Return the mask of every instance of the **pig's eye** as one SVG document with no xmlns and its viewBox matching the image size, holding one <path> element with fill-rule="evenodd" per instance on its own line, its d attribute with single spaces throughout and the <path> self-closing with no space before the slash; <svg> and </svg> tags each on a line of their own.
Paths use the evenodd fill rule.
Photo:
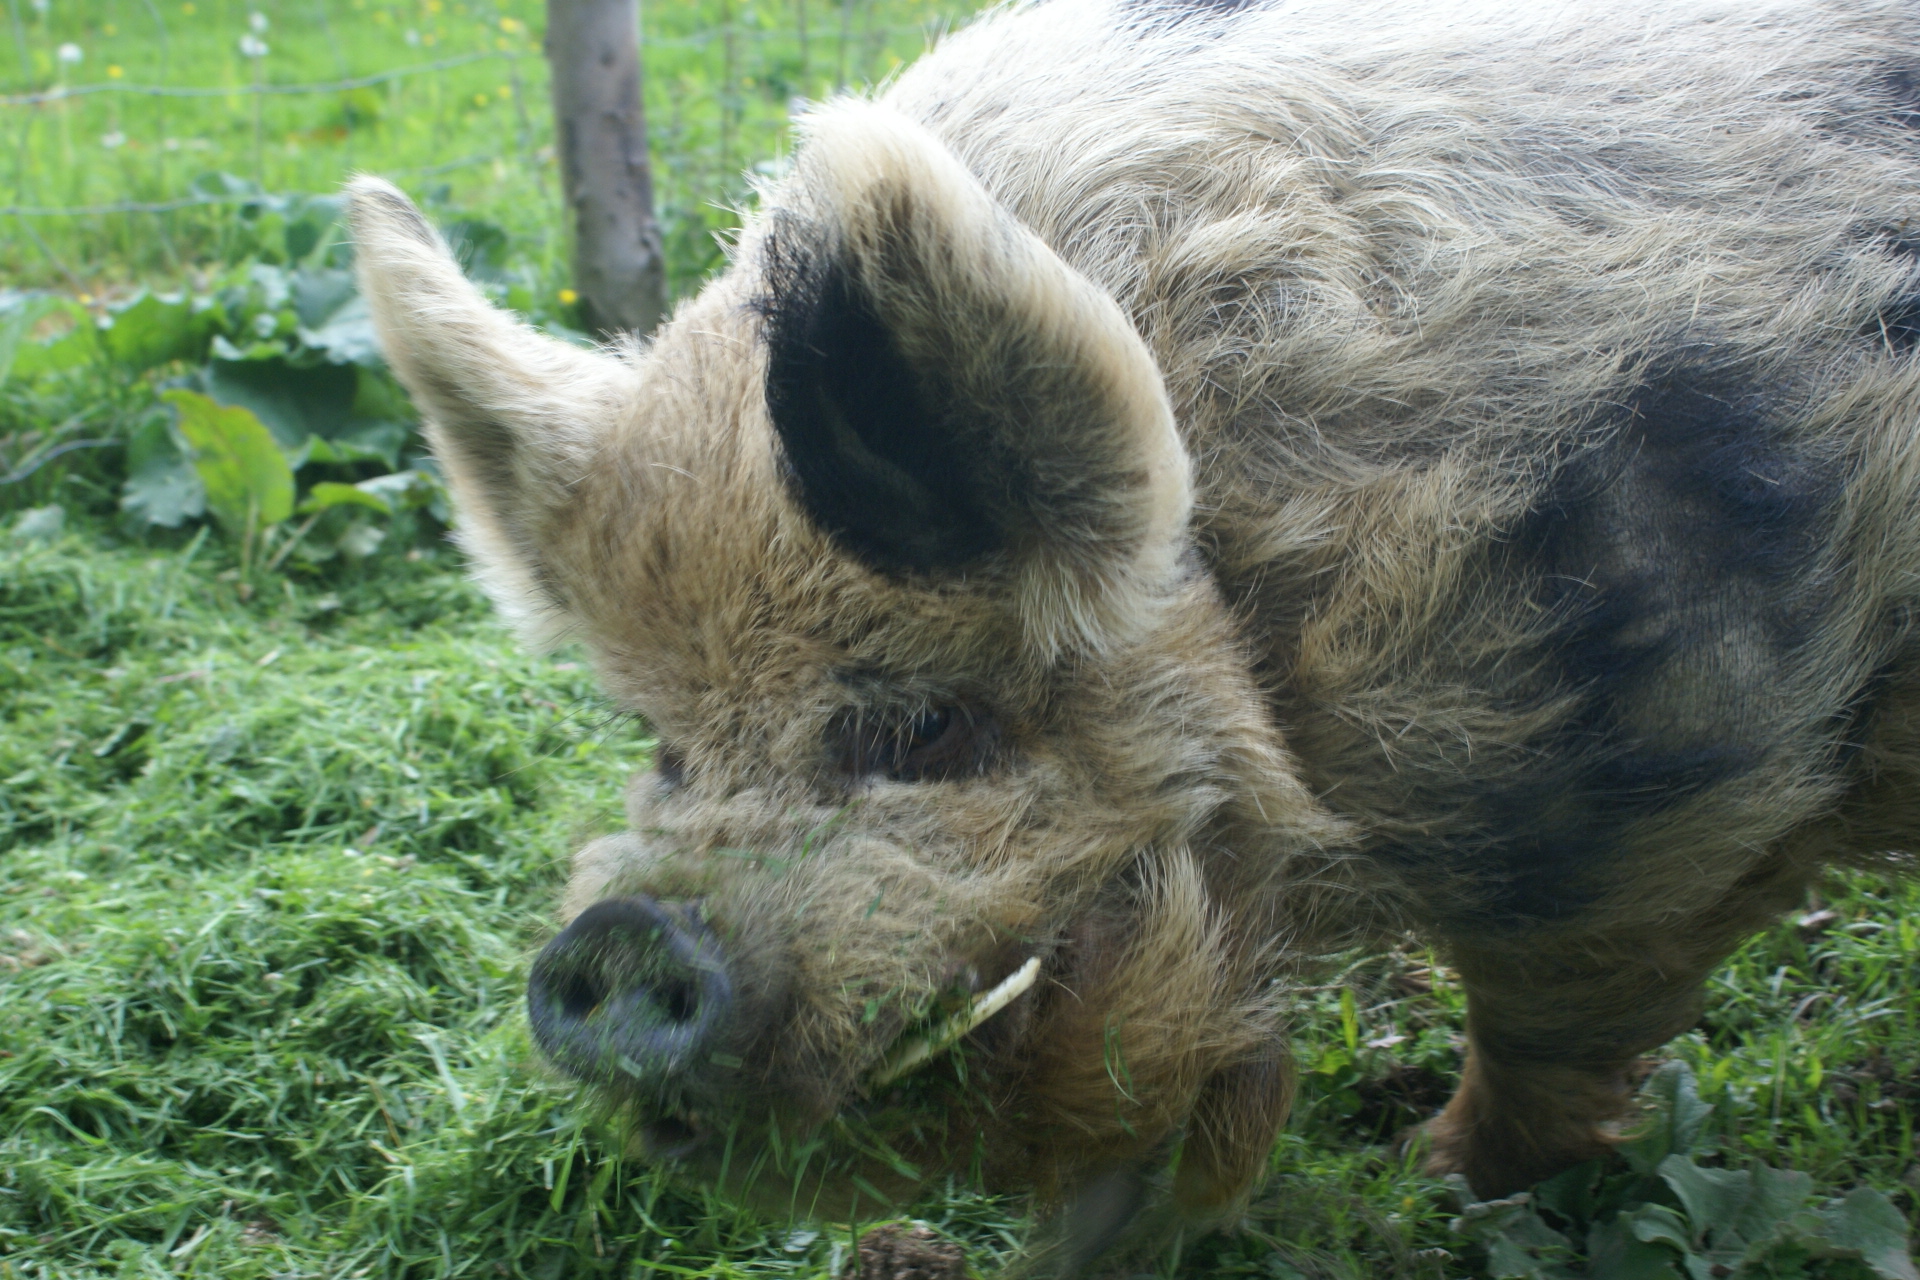
<svg viewBox="0 0 1920 1280">
<path fill-rule="evenodd" d="M 669 789 L 680 787 L 685 780 L 685 761 L 681 754 L 669 746 L 663 744 L 657 748 L 654 759 L 654 770 L 661 783 Z"/>
<path fill-rule="evenodd" d="M 966 705 L 928 707 L 907 719 L 888 721 L 853 718 L 839 722 L 834 731 L 844 769 L 856 776 L 881 775 L 897 781 L 937 780 L 982 772 L 990 760 L 997 733 L 991 719 L 977 709 Z"/>
</svg>

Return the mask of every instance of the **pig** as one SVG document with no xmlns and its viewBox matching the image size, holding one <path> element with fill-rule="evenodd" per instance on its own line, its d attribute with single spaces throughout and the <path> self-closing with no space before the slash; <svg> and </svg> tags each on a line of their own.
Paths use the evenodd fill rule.
<svg viewBox="0 0 1920 1280">
<path fill-rule="evenodd" d="M 1460 1088 L 1414 1139 L 1428 1169 L 1497 1196 L 1607 1152 L 1630 1115 L 1633 1064 L 1697 1020 L 1706 975 L 1834 865 L 1908 867 L 1920 814 L 1920 9 L 1880 0 L 1486 3 L 1055 0 L 994 9 L 878 91 L 810 108 L 785 175 L 764 183 L 725 269 L 652 335 L 589 350 L 540 334 L 486 303 L 402 193 L 370 176 L 350 188 L 359 278 L 391 366 L 421 409 L 477 580 L 531 645 L 582 644 L 607 695 L 658 734 L 657 756 L 626 792 L 627 829 L 582 847 L 528 991 L 531 1030 L 548 1057 L 618 1116 L 636 1151 L 772 1209 L 845 1221 L 954 1178 L 1033 1197 L 1057 1224 L 1033 1248 L 1060 1274 L 1236 1211 L 1289 1113 L 1288 994 L 1325 955 L 1417 934 L 1458 972 L 1468 1005 Z"/>
</svg>

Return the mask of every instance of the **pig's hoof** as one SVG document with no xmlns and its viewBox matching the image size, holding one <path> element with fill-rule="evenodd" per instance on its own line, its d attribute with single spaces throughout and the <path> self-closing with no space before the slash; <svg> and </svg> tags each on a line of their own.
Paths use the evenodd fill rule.
<svg viewBox="0 0 1920 1280">
<path fill-rule="evenodd" d="M 1492 1199 L 1510 1196 L 1575 1165 L 1613 1155 L 1614 1141 L 1589 1126 L 1582 1131 L 1560 1134 L 1565 1140 L 1556 1144 L 1527 1143 L 1512 1131 L 1461 1131 L 1442 1116 L 1401 1133 L 1395 1142 L 1400 1151 L 1425 1147 L 1421 1170 L 1431 1177 L 1463 1176 L 1478 1199 Z"/>
<path fill-rule="evenodd" d="M 959 1246 L 925 1227 L 896 1223 L 876 1227 L 860 1238 L 854 1257 L 843 1271 L 843 1280 L 964 1280 L 966 1269 L 964 1254 Z"/>
</svg>

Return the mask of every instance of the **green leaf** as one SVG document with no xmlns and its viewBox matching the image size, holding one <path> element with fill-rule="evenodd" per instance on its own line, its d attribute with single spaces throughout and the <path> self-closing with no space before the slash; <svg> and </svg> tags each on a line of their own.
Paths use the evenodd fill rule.
<svg viewBox="0 0 1920 1280">
<path fill-rule="evenodd" d="M 1749 1171 L 1751 1178 L 1749 1195 L 1733 1225 L 1740 1235 L 1757 1249 L 1783 1236 L 1797 1212 L 1808 1202 L 1812 1194 L 1812 1178 L 1807 1173 L 1791 1170 L 1777 1170 L 1763 1163 L 1756 1163 Z"/>
<path fill-rule="evenodd" d="M 215 402 L 247 408 L 267 427 L 282 448 L 292 452 L 313 436 L 332 437 L 345 426 L 359 385 L 354 368 L 326 364 L 307 368 L 297 367 L 277 356 L 269 360 L 212 360 L 204 376 L 203 389 Z"/>
<path fill-rule="evenodd" d="M 1693 1074 L 1684 1062 L 1672 1061 L 1656 1070 L 1641 1090 L 1642 1097 L 1654 1103 L 1654 1112 L 1643 1129 L 1620 1148 L 1635 1172 L 1650 1175 L 1669 1156 L 1686 1154 L 1694 1150 L 1713 1107 L 1700 1099 Z"/>
<path fill-rule="evenodd" d="M 173 424 L 160 416 L 147 419 L 129 436 L 127 456 L 128 476 L 123 488 L 121 508 L 152 525 L 173 528 L 206 512 L 205 489 L 187 450 L 177 436 Z"/>
<path fill-rule="evenodd" d="M 341 199 L 331 196 L 306 197 L 296 212 L 290 208 L 284 235 L 284 244 L 289 261 L 296 262 L 304 260 L 333 241 L 341 210 Z M 362 94 L 377 107 L 382 100 L 377 93 L 362 88 L 347 95 L 358 102 Z"/>
<path fill-rule="evenodd" d="M 111 359 L 138 372 L 177 359 L 197 360 L 205 354 L 213 317 L 207 312 L 196 312 L 190 298 L 167 299 L 145 291 L 135 301 L 113 315 L 111 326 L 101 331 L 101 341 Z"/>
<path fill-rule="evenodd" d="M 1690 1250 L 1692 1243 L 1686 1222 L 1674 1210 L 1663 1205 L 1648 1203 L 1620 1215 L 1617 1220 L 1638 1240 L 1650 1243 L 1667 1244 L 1684 1254 Z"/>
<path fill-rule="evenodd" d="M 390 504 L 392 509 L 409 510 L 428 505 L 435 490 L 435 478 L 417 470 L 406 470 L 361 481 L 357 487 L 371 494 L 375 494 Z"/>
<path fill-rule="evenodd" d="M 297 509 L 299 514 L 307 514 L 347 505 L 356 505 L 370 508 L 385 514 L 391 514 L 392 506 L 383 496 L 358 486 L 331 482 L 322 482 L 314 485 Z"/>
<path fill-rule="evenodd" d="M 205 488 L 207 506 L 229 533 L 237 534 L 250 525 L 259 529 L 283 521 L 293 512 L 294 482 L 290 466 L 268 430 L 253 413 L 243 407 L 219 405 L 207 397 L 185 390 L 167 391 L 161 398 L 178 409 L 180 434 L 193 451 L 193 464 Z"/>
<path fill-rule="evenodd" d="M 1588 1161 L 1557 1174 L 1532 1189 L 1534 1203 L 1555 1213 L 1567 1221 L 1580 1225 L 1590 1223 L 1600 1211 L 1601 1199 L 1600 1193 L 1607 1165 L 1600 1161 Z"/>
<path fill-rule="evenodd" d="M 504 279 L 510 239 L 505 230 L 496 224 L 482 219 L 467 218 L 451 221 L 444 229 L 450 247 L 464 272 L 473 279 L 481 281 L 496 281 Z"/>
<path fill-rule="evenodd" d="M 1587 1276 L 1594 1280 L 1686 1280 L 1675 1265 L 1676 1256 L 1673 1250 L 1640 1237 L 1633 1228 L 1633 1224 L 1621 1216 L 1596 1226 L 1589 1232 Z M 1677 1227 L 1679 1218 L 1668 1211 Z M 1680 1253 L 1685 1254 L 1685 1245 L 1679 1245 Z M 1646 1209 L 1660 1208 L 1649 1204 Z"/>
<path fill-rule="evenodd" d="M 289 287 L 292 304 L 301 325 L 306 328 L 318 328 L 357 296 L 352 273 L 330 267 L 297 270 L 292 276 Z"/>
<path fill-rule="evenodd" d="M 1920 1275 L 1908 1250 L 1907 1224 L 1903 1216 L 1885 1195 L 1871 1188 L 1856 1189 L 1837 1202 L 1817 1211 L 1817 1217 L 1825 1225 L 1825 1235 L 1834 1247 L 1859 1258 L 1882 1280 L 1920 1280 Z"/>
<path fill-rule="evenodd" d="M 1559 1260 L 1573 1256 L 1571 1244 L 1529 1211 L 1514 1222 L 1508 1230 L 1488 1241 L 1489 1274 L 1497 1280 L 1572 1280 L 1573 1275 Z"/>
<path fill-rule="evenodd" d="M 355 295 L 335 311 L 318 327 L 299 329 L 301 344 L 336 364 L 350 364 L 376 368 L 383 367 L 384 362 L 365 300 Z"/>
<path fill-rule="evenodd" d="M 395 424 L 370 424 L 370 428 L 352 429 L 332 439 L 314 435 L 290 455 L 290 463 L 296 471 L 309 464 L 341 465 L 362 462 L 382 462 L 390 467 L 394 464 L 391 455 L 399 443 L 393 436 L 404 436 L 404 429 Z"/>
<path fill-rule="evenodd" d="M 1695 1248 L 1702 1246 L 1711 1232 L 1733 1231 L 1751 1193 L 1753 1176 L 1749 1170 L 1725 1170 L 1701 1168 L 1684 1155 L 1673 1155 L 1660 1162 L 1657 1172 L 1681 1200 L 1689 1222 Z"/>
</svg>

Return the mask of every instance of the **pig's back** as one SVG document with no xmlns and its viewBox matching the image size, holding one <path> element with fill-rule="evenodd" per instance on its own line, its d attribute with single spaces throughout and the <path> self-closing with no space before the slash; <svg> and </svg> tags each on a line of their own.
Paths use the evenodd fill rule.
<svg viewBox="0 0 1920 1280">
<path fill-rule="evenodd" d="M 1372 851 L 1421 884 L 1441 917 L 1479 922 L 1640 910 L 1668 876 L 1690 896 L 1747 872 L 1757 851 L 1826 814 L 1854 781 L 1853 740 L 1873 713 L 1874 675 L 1904 663 L 1898 622 L 1920 577 L 1917 462 L 1920 214 L 1918 20 L 1911 5 L 1518 5 L 1310 4 L 1157 6 L 1058 0 L 987 17 L 911 69 L 885 97 L 932 126 L 1016 215 L 1124 304 L 1158 356 L 1201 479 L 1201 545 L 1243 612 L 1289 736 L 1313 785 L 1374 833 Z"/>
</svg>

